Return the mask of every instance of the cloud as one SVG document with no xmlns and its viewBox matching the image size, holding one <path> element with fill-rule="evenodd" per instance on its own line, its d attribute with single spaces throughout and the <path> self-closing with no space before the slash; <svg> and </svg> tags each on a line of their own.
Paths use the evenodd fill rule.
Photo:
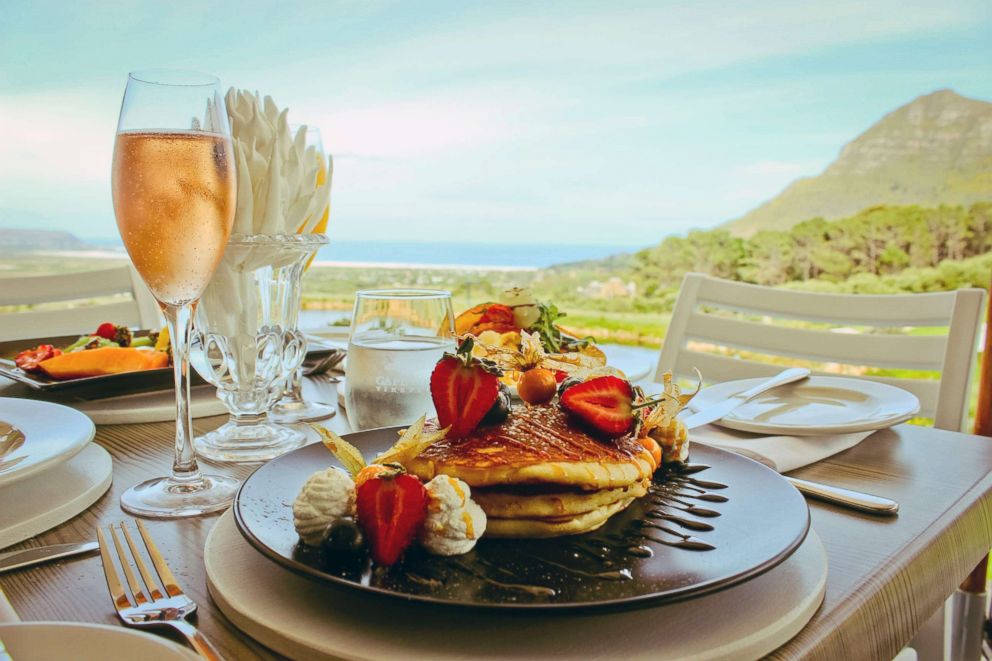
<svg viewBox="0 0 992 661">
<path fill-rule="evenodd" d="M 956 30 L 989 24 L 987 1 L 938 3 L 922 0 L 806 2 L 795 0 L 599 4 L 552 1 L 547 4 L 303 3 L 262 12 L 245 2 L 234 21 L 188 23 L 189 2 L 125 13 L 110 5 L 65 12 L 24 6 L 0 24 L 0 87 L 0 200 L 12 207 L 74 213 L 86 211 L 101 225 L 78 230 L 83 234 L 114 234 L 108 179 L 114 130 L 126 68 L 148 65 L 193 66 L 219 74 L 225 83 L 260 89 L 291 110 L 291 120 L 320 125 L 327 149 L 336 156 L 333 230 L 368 238 L 371 228 L 398 238 L 457 232 L 473 223 L 528 240 L 592 240 L 604 230 L 635 232 L 645 227 L 654 241 L 665 229 L 717 223 L 775 194 L 796 177 L 819 172 L 844 143 L 898 103 L 926 90 L 906 73 L 896 86 L 890 65 L 895 57 L 915 76 L 924 60 L 939 79 L 938 63 L 987 91 L 980 68 L 961 72 L 943 53 L 976 61 L 974 40 L 958 40 Z M 930 54 L 910 48 L 920 36 L 938 35 Z M 847 46 L 868 44 L 853 57 Z"/>
<path fill-rule="evenodd" d="M 120 99 L 106 99 L 81 91 L 64 90 L 16 95 L 0 95 L 0 144 L 4 147 L 0 161 L 0 183 L 29 182 L 41 183 L 51 188 L 70 182 L 83 183 L 108 182 Z"/>
</svg>

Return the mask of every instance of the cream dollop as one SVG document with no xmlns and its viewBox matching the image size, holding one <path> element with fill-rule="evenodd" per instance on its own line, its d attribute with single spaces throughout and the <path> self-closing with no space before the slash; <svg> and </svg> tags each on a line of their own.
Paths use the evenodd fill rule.
<svg viewBox="0 0 992 661">
<path fill-rule="evenodd" d="M 231 88 L 226 95 L 226 105 L 232 133 L 233 155 L 237 169 L 237 204 L 232 234 L 279 234 L 312 233 L 329 201 L 332 177 L 331 161 L 327 163 L 327 175 L 323 184 L 316 186 L 322 158 L 313 145 L 306 146 L 306 127 L 300 127 L 293 135 L 288 124 L 288 108 L 280 109 L 270 97 Z"/>
<path fill-rule="evenodd" d="M 678 462 L 686 462 L 689 452 L 689 446 L 688 431 L 680 419 L 672 418 L 667 426 L 653 428 L 648 435 L 658 442 L 662 450 L 663 463 Z"/>
<path fill-rule="evenodd" d="M 355 516 L 356 491 L 354 481 L 347 473 L 337 468 L 332 467 L 315 473 L 305 482 L 293 505 L 294 526 L 304 544 L 317 547 L 323 542 L 328 528 L 335 519 Z"/>
<path fill-rule="evenodd" d="M 479 505 L 472 500 L 470 488 L 465 482 L 447 475 L 438 475 L 424 485 L 429 495 L 428 513 L 419 536 L 420 543 L 429 553 L 446 556 L 464 554 L 472 549 L 485 532 L 487 520 L 484 512 Z"/>
</svg>

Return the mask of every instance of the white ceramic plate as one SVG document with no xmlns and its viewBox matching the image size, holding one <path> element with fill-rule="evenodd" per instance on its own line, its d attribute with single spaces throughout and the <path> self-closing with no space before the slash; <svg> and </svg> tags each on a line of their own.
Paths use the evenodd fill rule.
<svg viewBox="0 0 992 661">
<path fill-rule="evenodd" d="M 65 406 L 41 401 L 11 398 L 0 398 L 0 420 L 20 430 L 24 437 L 22 443 L 16 444 L 0 456 L 0 488 L 35 474 L 72 457 L 82 450 L 94 438 L 95 430 L 93 422 L 84 414 Z"/>
<path fill-rule="evenodd" d="M 608 364 L 622 371 L 630 381 L 635 383 L 649 376 L 652 371 L 657 360 L 657 350 L 650 356 L 645 353 L 646 349 L 625 346 L 605 344 L 607 345 L 599 345 L 606 355 Z"/>
<path fill-rule="evenodd" d="M 728 428 L 742 431 L 767 434 L 812 435 L 866 431 L 885 428 L 908 420 L 918 413 L 920 405 L 916 396 L 902 389 L 873 381 L 842 377 L 812 376 L 806 380 L 780 387 L 759 396 L 740 406 L 715 424 Z M 763 380 L 755 378 L 727 382 L 706 388 L 692 401 L 692 409 L 697 411 L 752 387 Z"/>
<path fill-rule="evenodd" d="M 0 637 L 12 658 L 18 661 L 34 661 L 71 658 L 77 661 L 191 661 L 199 658 L 193 651 L 164 638 L 146 632 L 105 625 L 61 622 L 23 622 L 19 623 L 0 624 Z"/>
</svg>

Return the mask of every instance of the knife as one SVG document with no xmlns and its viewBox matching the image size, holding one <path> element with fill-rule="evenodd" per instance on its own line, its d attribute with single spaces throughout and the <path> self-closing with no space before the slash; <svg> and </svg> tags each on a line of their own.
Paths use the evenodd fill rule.
<svg viewBox="0 0 992 661">
<path fill-rule="evenodd" d="M 806 368 L 788 368 L 777 375 L 729 398 L 712 405 L 683 419 L 683 423 L 688 430 L 719 420 L 744 403 L 763 393 L 776 387 L 804 379 L 810 376 L 810 370 Z"/>
<path fill-rule="evenodd" d="M 783 473 L 781 476 L 803 494 L 812 498 L 857 510 L 874 515 L 889 516 L 899 514 L 899 503 L 891 499 L 867 493 L 792 477 Z M 754 452 L 738 448 L 734 448 L 730 451 L 753 460 L 777 472 L 777 466 L 767 458 Z"/>
<path fill-rule="evenodd" d="M 0 573 L 53 560 L 95 551 L 99 548 L 97 542 L 87 542 L 83 543 L 75 543 L 57 544 L 8 552 L 0 554 Z"/>
</svg>

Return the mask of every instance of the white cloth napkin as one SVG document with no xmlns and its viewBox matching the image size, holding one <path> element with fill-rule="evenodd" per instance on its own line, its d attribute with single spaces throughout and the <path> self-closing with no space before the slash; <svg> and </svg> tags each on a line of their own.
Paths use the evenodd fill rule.
<svg viewBox="0 0 992 661">
<path fill-rule="evenodd" d="M 318 171 L 322 168 L 321 159 L 314 146 L 305 146 L 306 126 L 300 126 L 295 136 L 290 131 L 287 120 L 288 109 L 279 109 L 270 97 L 231 88 L 226 97 L 237 169 L 237 209 L 232 234 L 285 234 L 310 233 L 318 223 L 329 202 L 332 177 L 330 162 L 325 183 L 317 187 Z"/>
<path fill-rule="evenodd" d="M 712 424 L 689 430 L 689 443 L 702 443 L 743 455 L 770 466 L 779 472 L 784 473 L 819 461 L 856 445 L 873 433 L 873 431 L 817 436 L 766 436 L 726 429 Z"/>
</svg>

